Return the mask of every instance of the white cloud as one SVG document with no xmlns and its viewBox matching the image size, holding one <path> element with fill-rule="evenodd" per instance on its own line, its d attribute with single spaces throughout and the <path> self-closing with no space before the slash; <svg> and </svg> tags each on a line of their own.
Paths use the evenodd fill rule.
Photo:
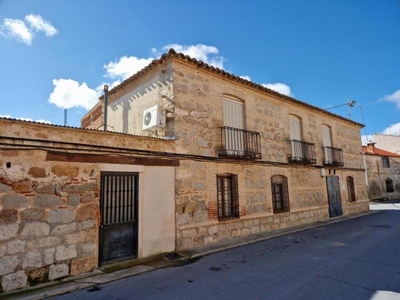
<svg viewBox="0 0 400 300">
<path fill-rule="evenodd" d="M 265 84 L 260 84 L 265 87 L 273 90 L 282 94 L 289 96 L 293 96 L 293 95 L 289 86 L 285 84 L 281 83 L 269 83 Z"/>
<path fill-rule="evenodd" d="M 225 60 L 222 56 L 217 55 L 219 52 L 217 48 L 213 46 L 209 46 L 201 44 L 193 45 L 189 45 L 171 44 L 163 47 L 162 50 L 166 51 L 172 47 L 176 52 L 179 52 L 206 63 L 220 69 L 224 69 L 223 64 Z"/>
<path fill-rule="evenodd" d="M 45 20 L 39 15 L 30 14 L 25 17 L 26 22 L 22 21 L 24 20 L 16 19 L 6 18 L 0 26 L 0 35 L 11 39 L 15 39 L 28 45 L 32 45 L 31 44 L 36 32 L 44 32 L 46 36 L 50 37 L 58 33 L 57 29 L 53 27 L 49 21 Z"/>
<path fill-rule="evenodd" d="M 18 19 L 14 19 L 6 18 L 0 26 L 0 33 L 5 37 L 9 38 L 13 38 L 30 46 L 33 38 L 33 33 L 29 30 L 24 21 Z"/>
<path fill-rule="evenodd" d="M 52 93 L 51 93 L 48 101 L 53 104 L 60 108 L 67 109 L 75 107 L 81 107 L 88 110 L 94 106 L 98 101 L 99 94 L 94 90 L 88 87 L 84 81 L 81 85 L 80 83 L 71 79 L 54 79 L 53 84 L 55 87 Z"/>
<path fill-rule="evenodd" d="M 33 29 L 37 31 L 42 31 L 46 34 L 45 35 L 50 37 L 55 35 L 59 32 L 58 31 L 57 29 L 53 27 L 49 21 L 45 20 L 39 15 L 30 14 L 25 17 L 26 21 L 30 24 L 31 29 Z"/>
<path fill-rule="evenodd" d="M 251 78 L 249 76 L 245 75 L 241 76 L 238 76 L 241 78 L 246 80 L 251 81 Z"/>
<path fill-rule="evenodd" d="M 30 118 L 21 117 L 15 118 L 14 118 L 10 115 L 0 115 L 1 118 L 6 118 L 19 120 L 28 121 L 39 122 L 37 123 L 53 124 L 50 121 L 43 119 L 34 120 Z"/>
<path fill-rule="evenodd" d="M 394 124 L 393 124 L 389 126 L 385 129 L 383 130 L 383 134 L 398 135 L 400 135 L 400 123 L 396 123 Z"/>
<path fill-rule="evenodd" d="M 107 70 L 105 76 L 113 79 L 117 78 L 121 78 L 123 80 L 127 79 L 127 78 L 136 73 L 151 63 L 154 58 L 138 58 L 134 56 L 126 57 L 128 56 L 123 56 L 117 61 L 112 61 L 102 66 Z"/>
<path fill-rule="evenodd" d="M 398 108 L 399 107 L 400 109 L 400 90 L 398 90 L 393 93 L 389 95 L 385 95 L 387 96 L 383 97 L 383 100 L 390 102 L 392 102 L 396 104 Z"/>
<path fill-rule="evenodd" d="M 364 144 L 364 146 L 368 144 L 366 143 L 373 141 L 374 139 L 373 135 L 361 135 L 361 140 L 363 146 Z"/>
</svg>

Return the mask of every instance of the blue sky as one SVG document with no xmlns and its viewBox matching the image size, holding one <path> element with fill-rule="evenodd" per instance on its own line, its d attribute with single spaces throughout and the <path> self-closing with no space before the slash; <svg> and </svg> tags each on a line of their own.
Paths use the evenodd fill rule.
<svg viewBox="0 0 400 300">
<path fill-rule="evenodd" d="M 400 134 L 400 0 L 344 0 L 330 1 L 306 0 L 200 1 L 145 1 L 17 0 L 0 0 L 0 80 L 2 84 L 0 115 L 35 120 L 42 120 L 62 125 L 64 121 L 64 108 L 68 108 L 68 126 L 79 126 L 81 117 L 96 103 L 103 84 L 115 85 L 142 68 L 172 47 L 191 56 L 289 95 L 318 107 L 325 108 L 346 103 L 347 97 L 358 102 L 351 110 L 352 119 L 363 124 L 362 110 L 368 134 L 379 133 Z M 330 110 L 347 118 L 347 105 Z"/>
</svg>

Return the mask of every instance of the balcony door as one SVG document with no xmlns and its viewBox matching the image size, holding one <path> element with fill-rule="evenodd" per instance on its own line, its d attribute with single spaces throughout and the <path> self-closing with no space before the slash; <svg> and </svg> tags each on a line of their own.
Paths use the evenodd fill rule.
<svg viewBox="0 0 400 300">
<path fill-rule="evenodd" d="M 332 134 L 331 129 L 329 126 L 325 125 L 323 125 L 322 128 L 323 143 L 325 158 L 325 163 L 329 164 L 333 162 L 332 144 Z"/>
<path fill-rule="evenodd" d="M 245 152 L 245 145 L 243 129 L 244 129 L 244 106 L 242 102 L 228 98 L 223 99 L 224 122 L 224 126 L 234 128 L 238 130 L 227 131 L 224 137 L 226 150 L 232 155 L 240 155 Z"/>
<path fill-rule="evenodd" d="M 292 160 L 302 160 L 304 156 L 303 153 L 304 152 L 302 147 L 301 140 L 301 119 L 295 116 L 289 116 L 290 137 L 291 143 L 292 156 Z"/>
</svg>

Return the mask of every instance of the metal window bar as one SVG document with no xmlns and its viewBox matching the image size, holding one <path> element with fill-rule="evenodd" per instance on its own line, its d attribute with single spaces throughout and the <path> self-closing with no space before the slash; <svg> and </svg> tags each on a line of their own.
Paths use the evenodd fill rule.
<svg viewBox="0 0 400 300">
<path fill-rule="evenodd" d="M 355 202 L 356 200 L 355 192 L 354 181 L 353 177 L 349 176 L 347 178 L 348 199 L 348 201 L 351 202 Z"/>
<path fill-rule="evenodd" d="M 287 177 L 280 175 L 276 175 L 272 177 L 271 178 L 272 201 L 273 203 L 273 212 L 275 213 L 286 212 L 290 211 L 289 197 L 288 188 L 288 184 Z"/>
<path fill-rule="evenodd" d="M 222 175 L 217 175 L 217 189 L 218 211 L 218 217 L 219 221 L 224 221 L 239 218 L 239 207 L 238 190 L 238 186 L 237 175 L 233 174 L 224 174 Z"/>
<path fill-rule="evenodd" d="M 127 174 L 102 174 L 101 192 L 103 199 L 102 203 L 103 207 L 102 206 L 101 224 L 106 225 L 136 221 L 134 208 L 135 199 L 137 175 Z"/>
<path fill-rule="evenodd" d="M 324 148 L 323 146 L 325 156 L 324 165 L 340 166 L 344 166 L 343 153 L 342 149 L 326 146 Z"/>
<path fill-rule="evenodd" d="M 242 158 L 261 159 L 261 142 L 260 133 L 252 131 L 241 129 L 225 126 L 221 127 L 221 143 L 222 147 L 218 151 L 218 155 L 221 157 L 237 157 Z"/>
<path fill-rule="evenodd" d="M 296 162 L 308 164 L 316 164 L 316 156 L 315 145 L 312 143 L 302 141 L 298 140 L 290 140 L 291 144 L 292 154 L 290 158 L 289 156 L 289 161 L 292 162 Z"/>
<path fill-rule="evenodd" d="M 393 181 L 392 179 L 388 178 L 385 180 L 386 188 L 386 192 L 388 193 L 392 193 L 394 192 Z"/>
<path fill-rule="evenodd" d="M 382 164 L 383 168 L 389 168 L 390 166 L 390 164 L 389 157 L 382 157 Z"/>
</svg>

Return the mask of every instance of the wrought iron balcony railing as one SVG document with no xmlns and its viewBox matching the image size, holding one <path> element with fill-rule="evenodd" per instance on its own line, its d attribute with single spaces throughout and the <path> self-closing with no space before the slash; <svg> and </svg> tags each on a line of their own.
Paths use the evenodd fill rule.
<svg viewBox="0 0 400 300">
<path fill-rule="evenodd" d="M 325 157 L 324 161 L 324 165 L 339 166 L 344 166 L 343 153 L 342 149 L 331 147 L 323 147 Z"/>
<path fill-rule="evenodd" d="M 307 164 L 316 164 L 316 156 L 315 145 L 312 143 L 310 143 L 298 140 L 291 140 L 291 148 L 292 154 L 290 158 L 289 156 L 289 161 L 291 162 L 295 162 Z"/>
<path fill-rule="evenodd" d="M 240 158 L 261 159 L 261 150 L 260 133 L 252 131 L 235 128 L 231 127 L 223 126 L 221 129 L 221 143 L 222 147 L 218 151 L 218 156 L 223 157 L 236 157 Z"/>
</svg>

